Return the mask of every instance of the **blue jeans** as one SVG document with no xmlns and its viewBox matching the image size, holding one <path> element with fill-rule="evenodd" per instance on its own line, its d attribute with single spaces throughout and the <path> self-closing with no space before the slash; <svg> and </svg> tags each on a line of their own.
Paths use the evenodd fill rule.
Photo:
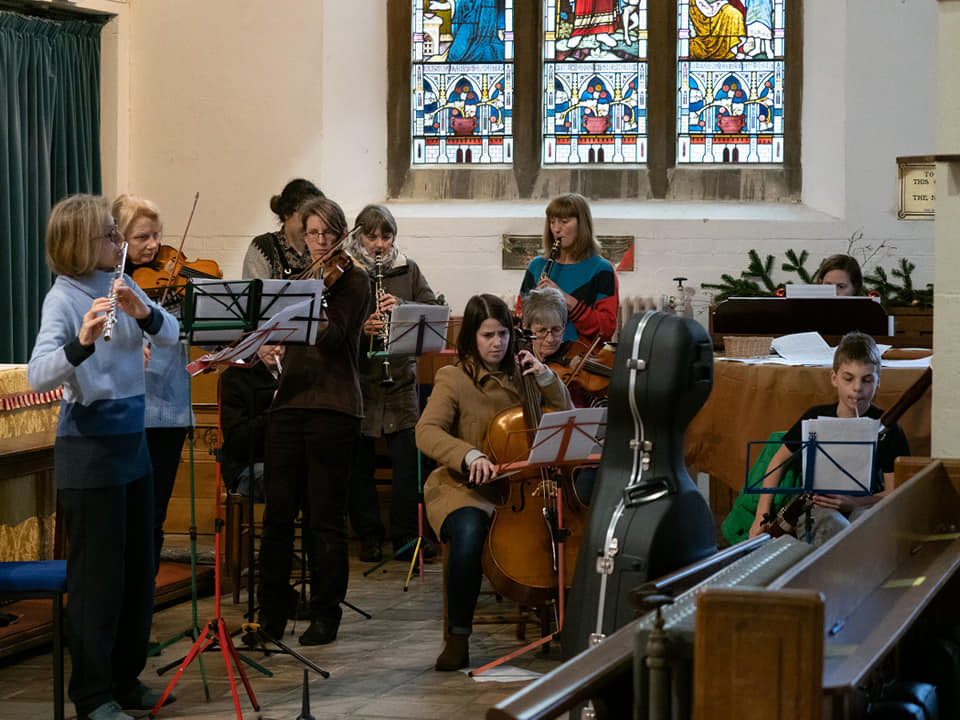
<svg viewBox="0 0 960 720">
<path fill-rule="evenodd" d="M 446 590 L 447 595 L 448 633 L 460 635 L 471 635 L 472 622 L 482 581 L 482 568 L 481 559 L 483 547 L 489 530 L 490 518 L 484 511 L 473 507 L 462 507 L 449 514 L 442 524 L 441 539 L 450 545 L 447 565 Z"/>
<path fill-rule="evenodd" d="M 264 498 L 264 489 L 263 484 L 264 466 L 264 462 L 256 462 L 253 467 L 254 477 L 253 482 L 254 498 L 255 502 L 263 502 Z M 244 467 L 237 477 L 235 493 L 241 495 L 250 497 L 250 471 L 249 467 Z"/>
</svg>

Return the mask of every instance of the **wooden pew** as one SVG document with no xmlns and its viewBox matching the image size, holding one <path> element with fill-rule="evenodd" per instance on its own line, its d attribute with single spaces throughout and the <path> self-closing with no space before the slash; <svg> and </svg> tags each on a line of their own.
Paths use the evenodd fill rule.
<svg viewBox="0 0 960 720">
<path fill-rule="evenodd" d="M 854 717 L 866 700 L 860 689 L 957 573 L 960 563 L 960 462 L 935 460 L 842 532 L 765 583 L 749 577 L 743 587 L 722 579 L 753 559 L 750 554 L 676 598 L 676 604 L 663 608 L 672 668 L 682 667 L 693 658 L 692 703 L 676 673 L 671 681 L 674 706 L 665 714 L 650 713 L 642 650 L 628 660 L 626 654 L 644 646 L 653 626 L 652 613 L 640 618 L 488 711 L 488 720 L 533 720 L 552 718 L 593 696 L 603 698 L 613 675 L 631 665 L 634 670 L 634 714 L 641 718 L 742 719 L 747 708 L 750 716 L 787 720 L 825 720 Z M 693 613 L 680 606 L 697 601 L 695 632 Z M 757 584 L 765 589 L 746 589 Z"/>
</svg>

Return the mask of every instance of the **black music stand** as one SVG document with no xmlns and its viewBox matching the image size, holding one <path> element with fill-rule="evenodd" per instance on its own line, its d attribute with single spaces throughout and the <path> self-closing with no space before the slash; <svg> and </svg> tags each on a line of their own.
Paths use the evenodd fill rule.
<svg viewBox="0 0 960 720">
<path fill-rule="evenodd" d="M 282 335 L 285 341 L 305 343 L 315 340 L 322 311 L 322 281 L 195 281 L 187 284 L 181 322 L 187 340 L 199 344 L 235 341 L 233 347 L 189 364 L 187 369 L 193 374 L 232 364 L 255 351 L 262 343 L 276 335 Z M 206 650 L 219 648 L 224 660 L 238 720 L 243 719 L 232 667 L 236 669 L 255 711 L 261 710 L 221 612 L 221 535 L 223 527 L 220 500 L 221 473 L 218 461 L 216 488 L 215 554 L 215 616 L 207 623 L 204 633 L 198 636 L 186 657 L 170 666 L 179 664 L 177 671 L 150 714 L 156 716 L 188 666 Z M 329 677 L 329 673 L 267 634 L 258 627 L 255 631 L 324 677 Z M 271 673 L 246 658 L 241 659 L 265 673 Z M 242 336 L 258 329 L 250 336 Z M 195 545 L 195 531 L 191 539 Z"/>
<path fill-rule="evenodd" d="M 888 318 L 880 303 L 869 297 L 797 298 L 761 297 L 743 298 L 731 298 L 718 304 L 712 314 L 711 333 L 718 334 L 779 335 L 802 332 L 816 331 L 824 335 L 843 335 L 856 329 L 874 336 L 890 335 Z"/>
<path fill-rule="evenodd" d="M 445 348 L 450 310 L 449 306 L 405 303 L 395 307 L 390 315 L 387 350 L 368 353 L 368 357 L 385 359 L 418 357 L 424 354 L 439 352 Z M 417 472 L 418 480 L 418 536 L 385 557 L 362 573 L 365 577 L 376 571 L 391 559 L 413 546 L 413 553 L 403 587 L 405 593 L 408 589 L 413 572 L 419 561 L 419 575 L 422 581 L 424 576 L 423 557 L 421 550 L 424 534 L 424 508 L 421 454 L 418 448 L 417 454 L 418 462 Z"/>
<path fill-rule="evenodd" d="M 747 451 L 747 477 L 744 488 L 744 493 L 757 494 L 796 495 L 829 494 L 863 496 L 871 494 L 870 481 L 875 471 L 877 441 L 857 441 L 817 440 L 817 432 L 809 432 L 807 441 L 801 441 L 800 447 L 783 462 L 773 468 L 767 468 L 767 472 L 753 484 L 749 483 L 750 453 L 751 447 L 755 445 L 783 445 L 782 440 L 749 441 Z M 840 447 L 847 446 L 872 446 L 871 461 L 866 485 L 852 473 L 845 468 L 824 448 L 828 446 Z M 777 487 L 766 488 L 762 486 L 763 481 L 774 472 L 789 465 L 800 453 L 804 453 L 803 485 L 791 488 Z M 827 467 L 833 467 L 852 484 L 845 488 L 826 489 L 817 482 L 818 454 L 828 459 Z M 805 530 L 807 543 L 811 544 L 813 521 L 811 504 L 805 506 Z"/>
<path fill-rule="evenodd" d="M 512 475 L 531 468 L 549 468 L 592 460 L 599 462 L 600 454 L 591 454 L 587 448 L 591 449 L 599 443 L 606 425 L 605 408 L 577 408 L 561 413 L 547 413 L 543 415 L 530 448 L 529 458 L 536 461 L 508 461 L 498 464 L 497 475 L 508 479 Z M 562 522 L 563 492 L 561 486 L 555 487 L 557 512 L 555 516 L 548 518 L 551 532 L 556 543 L 557 596 L 558 600 L 557 630 L 468 673 L 471 678 L 541 646 L 546 645 L 562 631 L 565 611 L 565 559 L 564 554 L 566 538 L 569 533 Z M 513 433 L 526 436 L 531 431 L 524 430 Z M 555 422 L 551 416 L 563 416 L 560 422 Z M 602 418 L 595 417 L 600 409 L 604 411 Z"/>
</svg>

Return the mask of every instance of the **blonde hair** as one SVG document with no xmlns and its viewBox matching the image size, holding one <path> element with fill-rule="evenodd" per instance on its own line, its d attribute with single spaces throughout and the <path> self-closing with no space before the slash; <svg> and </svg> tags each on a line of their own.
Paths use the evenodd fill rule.
<svg viewBox="0 0 960 720">
<path fill-rule="evenodd" d="M 77 194 L 63 199 L 52 208 L 47 226 L 45 244 L 47 266 L 56 274 L 73 277 L 90 275 L 96 268 L 100 250 L 99 246 L 104 234 L 104 221 L 110 214 L 110 205 L 105 197 L 86 194 Z"/>
<path fill-rule="evenodd" d="M 551 200 L 545 211 L 546 216 L 543 237 L 543 243 L 544 253 L 549 255 L 554 242 L 550 226 L 551 220 L 555 218 L 563 219 L 572 217 L 578 219 L 578 231 L 576 241 L 568 251 L 575 261 L 579 262 L 593 255 L 600 255 L 601 247 L 594 237 L 592 215 L 586 198 L 577 193 L 567 193 Z"/>
<path fill-rule="evenodd" d="M 153 202 L 145 198 L 130 194 L 122 194 L 116 198 L 112 206 L 112 213 L 120 233 L 127 240 L 127 234 L 131 229 L 136 220 L 145 217 L 152 221 L 162 224 L 160 220 L 159 210 Z"/>
</svg>

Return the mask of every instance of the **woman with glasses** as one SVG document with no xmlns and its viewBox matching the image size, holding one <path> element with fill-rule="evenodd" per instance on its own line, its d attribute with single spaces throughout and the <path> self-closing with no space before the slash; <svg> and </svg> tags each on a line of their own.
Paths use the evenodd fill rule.
<svg viewBox="0 0 960 720">
<path fill-rule="evenodd" d="M 194 424 L 190 391 L 190 377 L 185 367 L 188 362 L 186 348 L 182 342 L 170 347 L 155 346 L 146 338 L 143 345 L 146 370 L 146 434 L 154 478 L 154 569 L 158 572 L 163 542 L 163 527 L 179 464 L 183 445 L 189 428 Z M 128 246 L 125 272 L 132 277 L 134 270 L 154 262 L 161 244 L 163 226 L 157 206 L 147 199 L 126 194 L 118 197 L 113 203 L 112 212 L 119 230 Z"/>
<path fill-rule="evenodd" d="M 361 266 L 354 264 L 325 289 L 326 313 L 313 346 L 292 345 L 287 348 L 275 398 L 271 405 L 266 440 L 263 533 L 260 555 L 260 625 L 271 638 L 280 639 L 286 626 L 295 518 L 302 508 L 309 532 L 305 538 L 310 572 L 310 627 L 299 637 L 300 645 L 328 644 L 336 638 L 348 580 L 348 552 L 345 520 L 350 473 L 363 412 L 358 373 L 358 351 L 369 298 L 369 281 Z M 307 248 L 312 259 L 324 257 L 346 238 L 348 227 L 341 207 L 328 198 L 313 198 L 299 208 Z"/>
<path fill-rule="evenodd" d="M 75 195 L 60 201 L 51 211 L 46 233 L 46 263 L 57 276 L 43 303 L 41 324 L 26 373 L 34 391 L 45 392 L 64 386 L 54 450 L 54 473 L 68 541 L 66 610 L 72 666 L 69 693 L 80 719 L 131 720 L 125 709 L 150 710 L 161 696 L 140 683 L 138 676 L 145 666 L 154 596 L 153 489 L 151 466 L 144 429 L 145 387 L 142 336 L 149 335 L 155 347 L 174 348 L 178 340 L 177 320 L 153 302 L 125 275 L 115 281 L 115 269 L 122 259 L 122 239 L 111 216 L 109 200 L 99 196 Z M 109 343 L 104 335 L 109 315 L 114 317 Z"/>
<path fill-rule="evenodd" d="M 594 236 L 592 216 L 586 198 L 574 192 L 553 199 L 547 206 L 543 237 L 544 255 L 534 258 L 528 266 L 521 286 L 519 302 L 521 313 L 524 294 L 535 288 L 554 287 L 562 293 L 568 312 L 568 322 L 563 339 L 568 342 L 579 338 L 588 345 L 599 335 L 604 341 L 612 339 L 616 330 L 618 307 L 618 282 L 612 265 L 600 255 L 600 247 Z"/>
<path fill-rule="evenodd" d="M 385 369 L 381 359 L 368 357 L 369 350 L 383 350 L 380 338 L 390 311 L 404 302 L 437 304 L 437 299 L 418 265 L 401 251 L 396 241 L 397 223 L 391 212 L 381 205 L 367 205 L 356 218 L 354 231 L 346 243 L 347 250 L 364 268 L 369 276 L 371 293 L 366 311 L 359 363 L 364 413 L 349 500 L 349 513 L 354 532 L 361 537 L 361 561 L 378 563 L 382 558 L 381 543 L 384 536 L 375 479 L 375 439 L 381 437 L 385 439 L 392 466 L 392 487 L 390 517 L 391 538 L 395 559 L 406 560 L 412 556 L 419 530 L 417 515 L 418 478 L 414 430 L 419 414 L 415 358 L 393 358 L 390 362 L 390 383 L 385 384 Z M 437 549 L 433 542 L 424 540 L 420 546 L 425 557 L 435 557 Z M 378 274 L 382 275 L 381 296 L 377 297 Z"/>
<path fill-rule="evenodd" d="M 325 196 L 311 181 L 301 178 L 289 181 L 280 194 L 271 197 L 270 208 L 280 221 L 280 229 L 259 235 L 253 239 L 244 258 L 242 269 L 242 279 L 282 279 L 295 277 L 310 265 L 311 259 L 305 243 L 302 219 L 298 211 L 299 206 L 307 200 Z"/>
</svg>

